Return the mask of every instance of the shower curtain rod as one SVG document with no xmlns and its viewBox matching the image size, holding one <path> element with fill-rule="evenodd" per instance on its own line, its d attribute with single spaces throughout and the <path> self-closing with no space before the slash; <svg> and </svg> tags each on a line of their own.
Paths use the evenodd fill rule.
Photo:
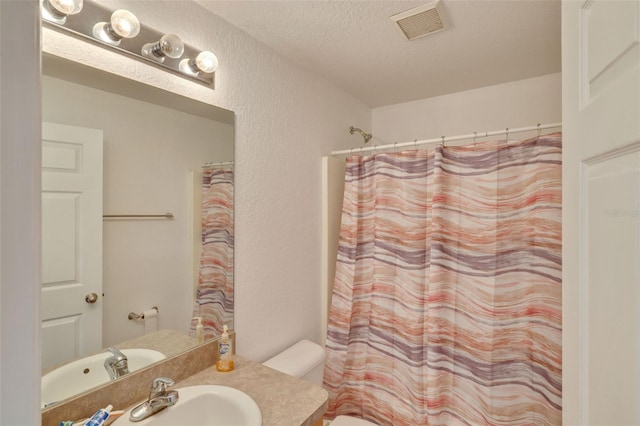
<svg viewBox="0 0 640 426">
<path fill-rule="evenodd" d="M 514 133 L 532 131 L 539 131 L 552 128 L 558 128 L 562 126 L 561 122 L 555 123 L 540 124 L 533 126 L 511 129 L 507 128 L 503 130 L 482 132 L 476 132 L 468 134 L 455 136 L 443 136 L 436 138 L 406 142 L 382 145 L 378 146 L 371 146 L 334 151 L 330 152 L 332 156 L 383 150 L 422 145 L 439 143 L 444 144 L 448 142 L 492 136 L 500 135 Z"/>
</svg>

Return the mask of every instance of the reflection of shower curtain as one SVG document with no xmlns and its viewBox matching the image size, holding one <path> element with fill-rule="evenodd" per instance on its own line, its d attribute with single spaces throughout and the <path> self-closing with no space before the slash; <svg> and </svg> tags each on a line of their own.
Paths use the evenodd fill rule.
<svg viewBox="0 0 640 426">
<path fill-rule="evenodd" d="M 330 395 L 328 417 L 344 414 L 356 415 L 386 425 L 556 425 L 561 423 L 561 135 L 553 134 L 516 143 L 490 142 L 462 147 L 438 147 L 434 150 L 382 154 L 348 159 L 338 260 L 328 331 L 324 384 Z"/>
<path fill-rule="evenodd" d="M 211 168 L 204 168 L 203 174 L 202 227 L 202 251 L 200 263 L 199 282 L 193 314 L 194 317 L 202 317 L 205 340 L 222 334 L 222 326 L 226 324 L 232 329 L 234 292 L 233 285 L 233 254 L 234 240 L 233 207 L 233 171 L 229 169 Z M 195 322 L 193 320 L 190 335 L 195 336 Z"/>
</svg>

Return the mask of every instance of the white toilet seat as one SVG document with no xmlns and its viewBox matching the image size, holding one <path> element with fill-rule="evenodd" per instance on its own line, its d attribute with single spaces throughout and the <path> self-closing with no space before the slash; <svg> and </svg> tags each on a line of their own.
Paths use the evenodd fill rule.
<svg viewBox="0 0 640 426">
<path fill-rule="evenodd" d="M 325 355 L 325 351 L 322 346 L 308 340 L 302 340 L 263 363 L 265 366 L 297 378 L 308 381 L 322 387 L 323 369 Z M 330 426 L 379 426 L 372 422 L 358 418 L 341 415 L 330 422 Z M 330 421 L 326 420 L 324 424 Z"/>
<path fill-rule="evenodd" d="M 341 415 L 337 417 L 332 421 L 331 420 L 330 426 L 377 426 L 377 425 L 369 421 L 363 419 Z"/>
</svg>

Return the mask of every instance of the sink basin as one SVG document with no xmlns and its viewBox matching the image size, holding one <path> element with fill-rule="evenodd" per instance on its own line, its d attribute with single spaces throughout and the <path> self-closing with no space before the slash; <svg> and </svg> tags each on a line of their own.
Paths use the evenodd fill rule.
<svg viewBox="0 0 640 426">
<path fill-rule="evenodd" d="M 83 358 L 64 365 L 48 373 L 42 377 L 41 392 L 42 408 L 108 382 L 110 378 L 104 366 L 104 362 L 112 353 L 105 352 Z M 158 351 L 147 349 L 122 349 L 121 351 L 128 359 L 129 372 L 133 372 L 165 358 L 165 355 Z"/>
<path fill-rule="evenodd" d="M 262 422 L 261 412 L 256 402 L 247 394 L 237 389 L 229 387 L 216 385 L 202 385 L 175 389 L 179 394 L 179 400 L 175 405 L 167 408 L 139 422 L 133 422 L 129 420 L 130 411 L 126 412 L 114 422 L 113 426 L 133 425 L 164 426 L 186 425 L 193 426 L 260 426 Z"/>
</svg>

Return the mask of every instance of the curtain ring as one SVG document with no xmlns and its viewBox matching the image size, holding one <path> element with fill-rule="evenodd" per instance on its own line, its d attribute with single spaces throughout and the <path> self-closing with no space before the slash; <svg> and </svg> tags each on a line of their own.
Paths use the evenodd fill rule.
<svg viewBox="0 0 640 426">
<path fill-rule="evenodd" d="M 506 141 L 508 144 L 509 138 L 509 129 L 507 126 L 506 131 Z"/>
<path fill-rule="evenodd" d="M 417 144 L 418 140 L 416 139 L 414 139 L 414 148 L 418 149 L 417 148 Z"/>
<path fill-rule="evenodd" d="M 476 146 L 477 132 L 474 131 L 473 144 L 475 146 Z"/>
<path fill-rule="evenodd" d="M 441 136 L 441 144 L 444 148 L 445 146 L 445 136 Z"/>
<path fill-rule="evenodd" d="M 541 127 L 540 129 L 541 124 L 539 123 L 538 122 L 537 127 L 538 137 L 542 136 L 541 135 Z"/>
<path fill-rule="evenodd" d="M 397 152 L 397 144 L 399 143 L 395 142 L 393 146 L 394 152 Z"/>
</svg>

